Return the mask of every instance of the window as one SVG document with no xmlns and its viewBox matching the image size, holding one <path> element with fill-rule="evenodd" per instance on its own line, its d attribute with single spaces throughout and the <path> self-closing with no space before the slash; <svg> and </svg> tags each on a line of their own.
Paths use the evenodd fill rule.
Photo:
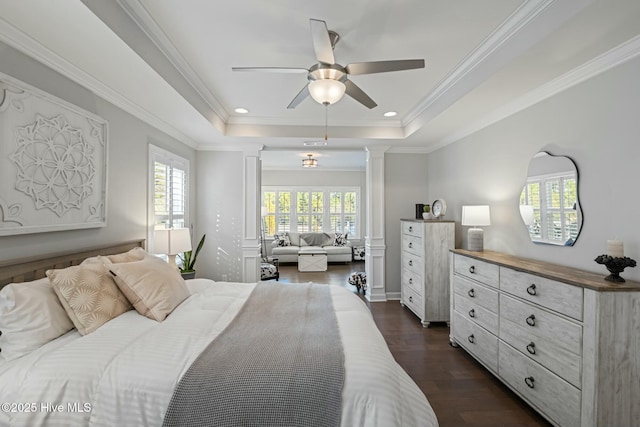
<svg viewBox="0 0 640 427">
<path fill-rule="evenodd" d="M 285 188 L 263 187 L 263 197 L 265 232 L 266 236 L 272 236 L 277 233 L 288 232 L 343 232 L 356 239 L 360 238 L 359 217 L 359 188 L 323 188 L 319 187 L 309 188 Z"/>
<path fill-rule="evenodd" d="M 150 192 L 152 199 L 150 205 L 150 222 L 152 229 L 177 228 L 188 227 L 188 187 L 189 165 L 188 160 L 155 146 L 150 145 Z"/>
<path fill-rule="evenodd" d="M 521 195 L 520 203 L 533 206 L 534 216 L 534 222 L 529 228 L 532 239 L 536 241 L 563 245 L 576 239 L 578 231 L 578 215 L 576 207 L 577 199 L 577 181 L 575 173 L 563 173 L 529 178 Z"/>
</svg>

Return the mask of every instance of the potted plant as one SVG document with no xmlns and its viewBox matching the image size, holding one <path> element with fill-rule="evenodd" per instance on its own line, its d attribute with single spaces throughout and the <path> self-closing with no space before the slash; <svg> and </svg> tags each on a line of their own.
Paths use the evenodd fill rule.
<svg viewBox="0 0 640 427">
<path fill-rule="evenodd" d="M 195 264 L 199 253 L 203 246 L 206 236 L 206 234 L 202 236 L 202 237 L 195 251 L 196 252 L 188 251 L 184 252 L 178 256 L 182 259 L 182 264 L 179 268 L 181 274 L 184 279 L 193 279 L 196 273 L 195 268 Z"/>
<path fill-rule="evenodd" d="M 425 204 L 423 207 L 423 219 L 428 220 L 426 219 L 430 219 L 430 206 L 429 204 Z"/>
</svg>

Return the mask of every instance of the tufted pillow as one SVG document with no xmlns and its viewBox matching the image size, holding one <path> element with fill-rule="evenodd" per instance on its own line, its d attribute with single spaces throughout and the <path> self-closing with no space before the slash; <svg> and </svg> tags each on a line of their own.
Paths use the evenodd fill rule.
<svg viewBox="0 0 640 427">
<path fill-rule="evenodd" d="M 110 320 L 132 309 L 132 305 L 119 289 L 105 265 L 99 261 L 55 270 L 48 270 L 46 273 L 52 286 L 62 305 L 80 334 L 85 335 L 91 333 Z"/>
<path fill-rule="evenodd" d="M 0 360 L 8 361 L 15 359 L 33 351 L 52 340 L 64 334 L 73 328 L 73 324 L 62 306 L 50 284 L 47 277 L 30 282 L 8 284 L 0 292 Z"/>
<path fill-rule="evenodd" d="M 184 300 L 189 297 L 190 293 L 183 278 L 177 270 L 158 258 L 148 257 L 142 260 L 124 263 L 115 263 L 108 266 L 119 288 L 140 314 L 157 321 L 162 321 Z"/>
<path fill-rule="evenodd" d="M 291 246 L 291 242 L 288 233 L 284 232 L 285 233 L 275 234 L 273 239 L 277 242 L 277 246 L 282 247 L 287 246 Z"/>
<path fill-rule="evenodd" d="M 343 234 L 338 232 L 335 233 L 334 242 L 334 246 L 346 246 L 348 241 L 347 242 L 347 237 L 348 233 Z"/>
</svg>

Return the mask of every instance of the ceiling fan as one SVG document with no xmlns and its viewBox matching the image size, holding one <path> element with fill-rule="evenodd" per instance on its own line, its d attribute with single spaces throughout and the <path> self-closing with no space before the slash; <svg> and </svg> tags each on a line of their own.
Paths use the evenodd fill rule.
<svg viewBox="0 0 640 427">
<path fill-rule="evenodd" d="M 335 62 L 333 50 L 340 37 L 336 32 L 328 30 L 325 20 L 310 19 L 311 32 L 315 54 L 318 62 L 309 68 L 267 67 L 233 67 L 232 71 L 247 71 L 293 73 L 307 73 L 308 82 L 305 86 L 294 98 L 286 108 L 293 109 L 310 95 L 318 102 L 325 105 L 332 104 L 340 100 L 345 93 L 363 105 L 371 109 L 378 105 L 366 93 L 348 78 L 349 75 L 359 75 L 425 68 L 425 59 L 395 60 L 354 63 L 343 66 Z"/>
</svg>

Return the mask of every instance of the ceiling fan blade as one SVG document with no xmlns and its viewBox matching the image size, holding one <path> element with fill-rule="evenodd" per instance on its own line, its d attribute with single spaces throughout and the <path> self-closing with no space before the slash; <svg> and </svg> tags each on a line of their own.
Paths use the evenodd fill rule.
<svg viewBox="0 0 640 427">
<path fill-rule="evenodd" d="M 315 53 L 318 61 L 325 64 L 335 64 L 335 60 L 331 41 L 325 21 L 313 19 L 310 19 L 311 34 L 312 36 Z"/>
<path fill-rule="evenodd" d="M 302 68 L 278 67 L 232 67 L 232 71 L 253 72 L 263 72 L 286 73 L 308 73 L 309 71 L 308 69 Z"/>
<path fill-rule="evenodd" d="M 303 88 L 290 103 L 287 107 L 289 109 L 293 109 L 309 96 L 308 84 L 303 87 Z"/>
<path fill-rule="evenodd" d="M 371 99 L 363 90 L 356 85 L 350 80 L 346 80 L 344 83 L 346 87 L 346 93 L 354 99 L 370 109 L 374 108 L 377 106 L 376 102 Z"/>
<path fill-rule="evenodd" d="M 358 75 L 378 73 L 424 68 L 425 66 L 425 59 L 413 59 L 411 60 L 395 60 L 385 61 L 365 62 L 349 64 L 345 67 L 348 74 L 353 75 Z"/>
</svg>

